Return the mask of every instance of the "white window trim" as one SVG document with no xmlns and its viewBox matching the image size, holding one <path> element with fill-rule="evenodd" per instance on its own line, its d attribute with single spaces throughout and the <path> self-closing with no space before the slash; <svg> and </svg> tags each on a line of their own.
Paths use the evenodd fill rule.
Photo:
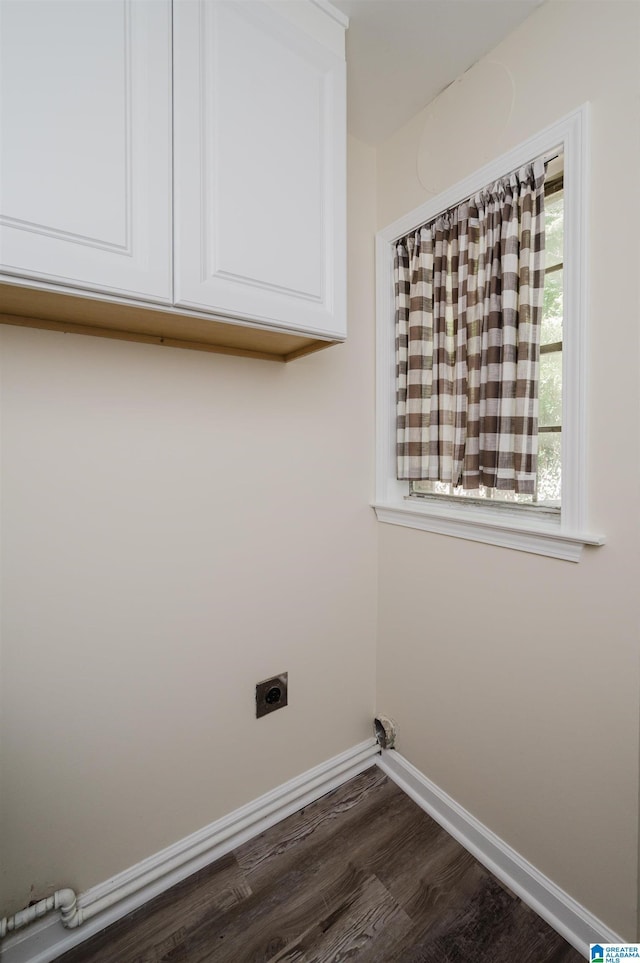
<svg viewBox="0 0 640 963">
<path fill-rule="evenodd" d="M 589 533 L 586 524 L 586 340 L 587 320 L 588 104 L 583 106 L 431 200 L 379 231 L 376 238 L 377 313 L 376 464 L 376 492 L 373 506 L 380 521 L 578 562 L 584 545 L 602 545 L 605 537 Z M 563 477 L 562 508 L 559 516 L 496 508 L 408 496 L 408 483 L 396 480 L 395 339 L 393 274 L 393 242 L 498 178 L 561 145 L 564 151 L 564 252 L 563 407 L 562 454 Z"/>
</svg>

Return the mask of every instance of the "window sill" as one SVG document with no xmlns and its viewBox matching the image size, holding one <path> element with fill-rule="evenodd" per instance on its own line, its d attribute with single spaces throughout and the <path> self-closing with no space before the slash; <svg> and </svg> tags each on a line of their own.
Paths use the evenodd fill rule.
<svg viewBox="0 0 640 963">
<path fill-rule="evenodd" d="M 604 536 L 563 530 L 559 518 L 516 518 L 513 513 L 498 515 L 473 506 L 455 507 L 430 504 L 418 504 L 407 498 L 412 503 L 388 504 L 374 503 L 374 507 L 378 521 L 479 542 L 574 562 L 579 562 L 584 545 L 598 546 L 604 543 Z"/>
</svg>

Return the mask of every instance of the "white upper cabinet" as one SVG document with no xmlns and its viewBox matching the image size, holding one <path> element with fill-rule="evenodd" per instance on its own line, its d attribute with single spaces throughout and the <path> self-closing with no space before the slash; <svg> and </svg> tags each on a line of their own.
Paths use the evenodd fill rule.
<svg viewBox="0 0 640 963">
<path fill-rule="evenodd" d="M 346 120 L 345 19 L 324 0 L 0 0 L 0 322 L 54 326 L 96 334 L 106 330 L 163 343 L 291 358 L 346 336 Z"/>
<path fill-rule="evenodd" d="M 0 7 L 0 135 L 0 272 L 48 283 L 136 298 L 172 301 L 171 91 L 171 0 L 86 0 L 2 0 Z"/>
<path fill-rule="evenodd" d="M 312 4 L 292 4 L 254 0 L 176 0 L 174 6 L 175 244 L 174 263 L 175 301 L 179 306 L 291 329 L 341 338 L 346 335 L 345 170 L 345 85 L 344 28 Z"/>
</svg>

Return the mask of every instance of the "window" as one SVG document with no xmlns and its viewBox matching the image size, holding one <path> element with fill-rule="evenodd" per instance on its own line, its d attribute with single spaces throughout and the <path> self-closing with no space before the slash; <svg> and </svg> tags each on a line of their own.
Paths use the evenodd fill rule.
<svg viewBox="0 0 640 963">
<path fill-rule="evenodd" d="M 564 237 L 564 208 L 563 173 L 557 173 L 552 161 L 548 164 L 545 185 L 545 271 L 540 355 L 537 487 L 533 503 L 559 509 L 561 504 L 562 458 L 561 448 L 562 416 L 563 289 Z M 557 159 L 563 163 L 563 156 Z"/>
<path fill-rule="evenodd" d="M 602 544 L 603 538 L 585 532 L 585 313 L 586 107 L 581 109 L 380 232 L 377 239 L 377 322 L 378 326 L 376 512 L 381 521 L 577 561 L 584 544 Z M 444 472 L 408 473 L 396 469 L 396 368 L 393 260 L 397 242 L 484 189 L 488 185 L 544 157 L 549 161 L 544 179 L 546 246 L 543 322 L 541 328 L 539 378 L 538 471 L 520 474 L 518 483 L 491 481 L 491 488 L 478 487 L 476 481 L 457 487 L 437 480 Z M 452 471 L 448 478 L 465 478 L 464 474 Z"/>
<path fill-rule="evenodd" d="M 562 368 L 564 207 L 563 178 L 564 157 L 561 149 L 556 148 L 550 157 L 542 158 L 545 167 L 544 190 L 545 261 L 544 266 L 544 289 L 541 316 L 540 352 L 538 386 L 539 414 L 537 428 L 537 468 L 535 489 L 532 494 L 520 494 L 512 491 L 486 487 L 468 488 L 441 481 L 414 481 L 410 483 L 410 493 L 419 497 L 464 498 L 484 502 L 500 502 L 507 505 L 526 505 L 536 511 L 559 512 L 561 503 Z"/>
</svg>

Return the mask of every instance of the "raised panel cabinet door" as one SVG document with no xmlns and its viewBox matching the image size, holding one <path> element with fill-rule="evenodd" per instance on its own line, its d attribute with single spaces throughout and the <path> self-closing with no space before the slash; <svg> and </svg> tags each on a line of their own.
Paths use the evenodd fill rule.
<svg viewBox="0 0 640 963">
<path fill-rule="evenodd" d="M 64 287 L 89 289 L 128 297 L 167 301 L 172 300 L 171 39 L 171 0 L 0 0 L 0 272 Z"/>
<path fill-rule="evenodd" d="M 345 174 L 345 64 L 343 54 L 319 42 L 308 30 L 284 16 L 276 3 L 263 0 L 175 0 L 174 11 L 175 299 L 180 305 L 273 326 L 342 338 L 346 333 Z"/>
</svg>

